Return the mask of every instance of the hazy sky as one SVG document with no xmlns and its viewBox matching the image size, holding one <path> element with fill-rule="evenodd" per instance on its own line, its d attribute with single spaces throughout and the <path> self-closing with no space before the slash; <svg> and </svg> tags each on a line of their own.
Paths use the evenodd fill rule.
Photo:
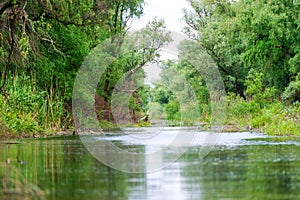
<svg viewBox="0 0 300 200">
<path fill-rule="evenodd" d="M 184 0 L 145 0 L 146 4 L 144 7 L 144 15 L 140 19 L 133 22 L 131 26 L 131 30 L 140 29 L 144 27 L 148 22 L 152 20 L 156 17 L 159 19 L 164 19 L 167 26 L 167 30 L 178 32 L 181 32 L 184 26 L 182 8 L 188 8 L 188 3 Z M 156 64 L 145 65 L 144 69 L 147 75 L 145 82 L 149 83 L 150 82 L 155 82 L 159 79 L 161 70 Z M 178 57 L 166 52 L 162 52 L 161 60 L 170 59 L 175 59 Z"/>
<path fill-rule="evenodd" d="M 182 19 L 183 15 L 182 9 L 188 7 L 188 3 L 184 0 L 145 0 L 146 4 L 144 8 L 144 16 L 142 16 L 140 20 L 135 20 L 132 25 L 132 30 L 134 29 L 138 29 L 142 28 L 151 20 L 156 16 L 160 19 L 161 17 L 165 20 L 167 27 L 167 29 L 180 32 L 183 28 L 184 24 Z"/>
</svg>

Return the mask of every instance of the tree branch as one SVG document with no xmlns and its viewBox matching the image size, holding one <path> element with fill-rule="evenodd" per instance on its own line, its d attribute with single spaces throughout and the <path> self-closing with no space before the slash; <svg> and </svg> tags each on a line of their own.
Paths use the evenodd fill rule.
<svg viewBox="0 0 300 200">
<path fill-rule="evenodd" d="M 18 4 L 16 2 L 15 4 L 11 1 L 10 1 L 6 3 L 0 8 L 0 17 L 5 11 L 6 10 Z"/>
</svg>

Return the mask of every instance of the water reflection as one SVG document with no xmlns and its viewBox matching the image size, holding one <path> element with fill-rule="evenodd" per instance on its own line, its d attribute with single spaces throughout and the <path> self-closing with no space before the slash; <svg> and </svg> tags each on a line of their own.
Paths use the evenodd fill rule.
<svg viewBox="0 0 300 200">
<path fill-rule="evenodd" d="M 75 200 L 79 199 L 112 200 L 124 199 L 133 200 L 176 199 L 180 200 L 241 199 L 297 199 L 300 195 L 300 143 L 295 139 L 291 141 L 279 141 L 253 134 L 242 133 L 244 134 L 223 134 L 223 138 L 209 155 L 203 159 L 199 159 L 199 147 L 195 144 L 182 156 L 171 165 L 161 170 L 151 173 L 129 174 L 112 169 L 102 164 L 92 157 L 82 144 L 78 137 L 72 137 L 35 140 L 20 140 L 18 144 L 0 144 L 0 191 L 0 199 L 18 199 L 16 193 L 11 196 L 3 196 L 4 180 L 9 170 L 13 168 L 17 171 L 11 174 L 17 180 L 24 178 L 29 188 L 35 187 L 41 189 L 40 199 L 58 199 Z M 169 151 L 163 151 L 154 158 L 146 156 L 136 161 L 135 165 L 152 168 L 149 164 L 168 162 L 173 152 Z M 160 147 L 153 143 L 149 144 L 132 144 L 125 140 L 114 140 L 123 148 L 133 148 L 137 151 L 147 153 Z M 38 199 L 38 196 L 32 195 L 30 199 Z M 18 172 L 22 176 L 15 176 Z M 131 160 L 126 161 L 132 164 Z"/>
</svg>

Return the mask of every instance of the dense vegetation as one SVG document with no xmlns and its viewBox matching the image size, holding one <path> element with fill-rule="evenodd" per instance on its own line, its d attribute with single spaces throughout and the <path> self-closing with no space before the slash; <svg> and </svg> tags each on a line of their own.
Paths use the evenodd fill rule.
<svg viewBox="0 0 300 200">
<path fill-rule="evenodd" d="M 0 125 L 2 129 L 12 133 L 53 132 L 74 128 L 71 106 L 73 86 L 77 71 L 90 51 L 99 44 L 112 36 L 124 34 L 128 31 L 130 21 L 141 16 L 143 12 L 144 0 L 51 0 L 5 0 L 0 3 Z M 300 126 L 300 36 L 299 32 L 300 22 L 300 0 L 241 0 L 237 1 L 225 0 L 188 0 L 193 9 L 184 11 L 186 24 L 185 33 L 193 40 L 201 45 L 213 59 L 222 75 L 228 95 L 227 123 L 232 124 L 239 128 L 246 127 L 273 134 L 299 134 Z M 184 116 L 188 125 L 195 117 L 200 121 L 210 122 L 211 116 L 209 94 L 206 88 L 206 83 L 188 60 L 181 59 L 177 61 L 170 61 L 163 63 L 162 82 L 154 88 L 144 86 L 130 92 L 131 96 L 129 108 L 133 124 L 146 113 L 159 116 L 169 120 L 178 121 Z M 95 99 L 98 119 L 102 125 L 113 126 L 114 119 L 111 112 L 111 101 L 115 85 L 124 74 L 128 72 L 142 79 L 145 75 L 141 67 L 151 62 L 157 62 L 159 48 L 171 40 L 165 31 L 163 21 L 155 20 L 136 36 L 142 38 L 146 35 L 153 45 L 143 45 L 123 55 L 109 66 L 100 80 Z M 194 90 L 199 110 L 191 106 L 189 89 L 182 87 L 182 80 L 178 80 L 175 85 L 169 84 L 169 88 L 164 87 L 173 76 L 172 71 L 179 72 Z M 172 88 L 181 88 L 181 93 L 176 95 L 172 94 Z M 180 108 L 179 101 L 186 105 Z M 184 54 L 184 47 L 180 52 Z"/>
<path fill-rule="evenodd" d="M 216 64 L 224 80 L 227 94 L 227 124 L 235 125 L 235 130 L 248 129 L 254 129 L 271 134 L 300 134 L 300 109 L 299 105 L 300 95 L 300 36 L 299 32 L 300 22 L 300 1 L 264 0 L 242 0 L 238 1 L 218 0 L 188 0 L 192 8 L 184 10 L 186 24 L 185 31 L 188 36 L 205 48 Z M 210 112 L 207 108 L 208 102 L 207 92 L 203 86 L 204 84 L 200 77 L 196 78 L 197 71 L 191 66 L 187 67 L 189 60 L 181 60 L 180 62 L 170 66 L 184 76 L 197 92 L 197 98 L 200 102 L 201 117 L 202 121 L 209 120 Z M 169 99 L 164 101 L 165 107 L 168 117 L 176 120 L 180 119 L 180 109 L 173 95 L 160 92 L 161 88 L 155 88 L 156 92 Z M 166 74 L 168 70 L 164 70 L 163 74 Z M 159 97 L 158 102 L 163 98 Z"/>
<path fill-rule="evenodd" d="M 0 4 L 0 20 L 1 26 L 0 30 L 1 80 L 0 86 L 1 98 L 0 103 L 1 107 L 0 120 L 3 127 L 13 132 L 32 132 L 55 131 L 73 128 L 71 108 L 73 83 L 77 72 L 88 53 L 102 41 L 115 35 L 125 33 L 131 20 L 140 16 L 143 11 L 143 0 L 134 0 L 129 1 L 117 0 L 57 1 L 39 0 L 6 0 Z M 115 75 L 129 66 L 118 63 L 111 66 L 106 75 L 106 87 L 99 91 L 99 95 L 107 93 L 100 98 L 105 100 L 100 105 L 107 105 L 114 81 Z M 156 22 L 155 29 L 163 26 L 162 22 Z M 146 62 L 151 61 L 153 54 L 147 56 Z M 123 59 L 125 63 L 132 58 Z M 131 57 L 138 57 L 139 53 Z"/>
</svg>

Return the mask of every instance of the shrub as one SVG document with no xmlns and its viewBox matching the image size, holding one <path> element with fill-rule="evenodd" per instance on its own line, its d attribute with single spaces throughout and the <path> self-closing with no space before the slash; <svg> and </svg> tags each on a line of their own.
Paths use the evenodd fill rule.
<svg viewBox="0 0 300 200">
<path fill-rule="evenodd" d="M 295 81 L 290 82 L 289 86 L 287 87 L 282 95 L 282 98 L 283 100 L 289 102 L 287 103 L 292 103 L 298 101 L 300 101 L 300 74 L 298 74 L 298 75 L 295 80 Z"/>
</svg>

